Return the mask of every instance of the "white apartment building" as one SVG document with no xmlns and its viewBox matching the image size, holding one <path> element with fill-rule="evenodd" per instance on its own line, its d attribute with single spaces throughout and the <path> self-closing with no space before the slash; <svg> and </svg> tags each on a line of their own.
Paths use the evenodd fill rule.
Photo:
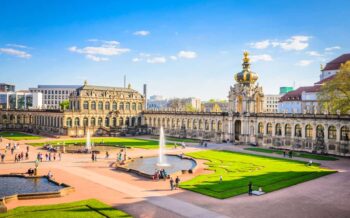
<svg viewBox="0 0 350 218">
<path fill-rule="evenodd" d="M 59 109 L 60 107 L 60 103 L 63 101 L 68 100 L 71 93 L 75 91 L 76 91 L 77 88 L 81 87 L 81 85 L 38 85 L 38 87 L 36 88 L 29 88 L 30 93 L 42 93 L 43 104 L 42 108 L 53 109 Z"/>
<path fill-rule="evenodd" d="M 264 96 L 264 112 L 267 113 L 277 113 L 278 111 L 278 104 L 280 100 L 281 96 L 282 95 L 276 94 L 268 94 Z"/>
<path fill-rule="evenodd" d="M 28 91 L 17 91 L 15 92 L 0 92 L 0 109 L 14 110 L 21 109 L 41 109 L 42 107 L 42 94 L 40 93 L 31 93 Z"/>
</svg>

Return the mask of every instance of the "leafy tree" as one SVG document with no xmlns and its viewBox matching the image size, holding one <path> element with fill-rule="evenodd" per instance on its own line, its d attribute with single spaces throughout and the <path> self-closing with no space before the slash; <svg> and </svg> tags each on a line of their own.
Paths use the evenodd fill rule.
<svg viewBox="0 0 350 218">
<path fill-rule="evenodd" d="M 69 108 L 69 101 L 67 100 L 65 100 L 60 103 L 60 108 L 63 110 L 65 110 Z"/>
<path fill-rule="evenodd" d="M 339 110 L 341 114 L 350 113 L 350 61 L 345 62 L 347 63 L 341 65 L 339 72 L 335 75 L 333 79 L 328 81 L 323 84 L 321 90 L 318 95 L 318 99 L 322 107 L 327 110 L 332 114 L 335 114 Z"/>
<path fill-rule="evenodd" d="M 185 111 L 190 112 L 194 112 L 197 110 L 191 105 L 193 104 L 186 104 L 185 107 Z"/>
</svg>

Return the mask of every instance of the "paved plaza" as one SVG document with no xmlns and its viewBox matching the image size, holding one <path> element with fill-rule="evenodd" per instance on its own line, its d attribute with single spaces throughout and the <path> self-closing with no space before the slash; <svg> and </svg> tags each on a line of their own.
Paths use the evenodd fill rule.
<svg viewBox="0 0 350 218">
<path fill-rule="evenodd" d="M 317 161 L 324 167 L 337 170 L 338 173 L 325 176 L 317 179 L 269 193 L 262 196 L 250 196 L 246 194 L 222 200 L 206 196 L 182 189 L 170 191 L 168 181 L 154 181 L 128 173 L 117 171 L 113 168 L 113 163 L 119 149 L 115 149 L 110 154 L 109 159 L 105 159 L 104 154 L 99 154 L 97 162 L 92 163 L 90 154 L 63 154 L 61 161 L 42 162 L 39 166 L 39 174 L 46 174 L 51 171 L 55 180 L 66 183 L 74 187 L 75 191 L 67 196 L 59 198 L 14 201 L 7 204 L 9 209 L 19 206 L 30 205 L 53 204 L 95 198 L 124 211 L 135 217 L 283 217 L 348 217 L 350 213 L 350 182 L 350 160 L 341 158 L 337 161 Z M 30 147 L 30 160 L 14 164 L 14 156 L 8 154 L 4 163 L 0 165 L 1 173 L 24 173 L 29 168 L 34 166 L 34 159 L 39 151 L 44 152 L 41 148 Z M 149 156 L 157 155 L 158 149 L 131 149 L 127 151 L 130 157 Z M 209 144 L 207 149 L 230 150 L 249 153 L 255 152 L 243 150 L 244 146 L 234 146 L 227 144 Z M 168 148 L 167 153 L 178 154 L 205 149 L 195 144 L 184 149 L 178 148 Z M 188 174 L 181 176 L 182 181 L 188 180 L 199 174 L 206 173 L 204 161 L 199 160 L 198 169 L 194 175 Z M 25 150 L 25 146 L 21 143 L 20 150 Z M 3 139 L 2 147 L 9 140 Z M 269 156 L 278 156 L 270 154 L 263 154 Z"/>
</svg>

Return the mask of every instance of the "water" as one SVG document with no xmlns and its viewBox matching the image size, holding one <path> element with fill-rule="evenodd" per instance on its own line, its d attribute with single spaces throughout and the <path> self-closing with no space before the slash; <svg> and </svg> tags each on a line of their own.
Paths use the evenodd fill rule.
<svg viewBox="0 0 350 218">
<path fill-rule="evenodd" d="M 86 150 L 90 151 L 91 149 L 91 145 L 90 132 L 88 128 L 87 132 L 86 141 L 86 145 L 85 146 Z"/>
<path fill-rule="evenodd" d="M 55 183 L 50 182 L 47 178 L 32 178 L 14 177 L 0 176 L 0 198 L 4 197 L 5 196 L 10 196 L 16 194 L 27 194 L 31 193 L 48 192 L 56 192 L 63 188 L 64 188 L 64 186 L 60 186 L 55 184 Z"/>
<path fill-rule="evenodd" d="M 177 156 L 167 156 L 168 166 L 165 167 L 158 164 L 159 158 L 160 157 L 150 157 L 140 158 L 136 159 L 128 164 L 127 168 L 133 169 L 145 173 L 149 175 L 153 175 L 154 174 L 156 169 L 162 169 L 164 168 L 168 174 L 170 174 L 183 170 L 188 170 L 192 169 L 196 166 L 196 162 L 192 160 L 187 159 L 183 159 Z"/>
<path fill-rule="evenodd" d="M 159 147 L 159 152 L 158 161 L 157 165 L 159 166 L 163 166 L 164 167 L 169 166 L 169 162 L 168 164 L 165 154 L 164 156 L 165 145 L 165 141 L 164 130 L 162 126 L 160 129 Z"/>
</svg>

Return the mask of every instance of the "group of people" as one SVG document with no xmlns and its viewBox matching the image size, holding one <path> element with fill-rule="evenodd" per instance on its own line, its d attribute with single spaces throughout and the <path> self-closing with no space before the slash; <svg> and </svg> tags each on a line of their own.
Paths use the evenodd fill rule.
<svg viewBox="0 0 350 218">
<path fill-rule="evenodd" d="M 15 162 L 19 162 L 24 160 L 24 157 L 27 161 L 29 158 L 29 153 L 27 152 L 26 151 L 25 156 L 23 152 L 22 152 L 18 154 L 15 154 Z"/>
<path fill-rule="evenodd" d="M 180 178 L 177 176 L 175 179 L 175 180 L 171 177 L 170 176 L 170 180 L 169 183 L 170 181 L 170 186 L 171 190 L 175 190 L 174 189 L 176 190 L 179 186 Z"/>
<path fill-rule="evenodd" d="M 288 155 L 289 158 L 292 158 L 293 156 L 293 151 L 291 150 L 288 151 L 284 150 L 283 153 L 283 157 L 286 157 Z"/>
<path fill-rule="evenodd" d="M 166 173 L 165 169 L 159 169 L 161 170 L 156 169 L 154 174 L 153 176 L 153 180 L 157 180 L 162 179 L 166 180 L 168 178 L 168 174 Z"/>
<path fill-rule="evenodd" d="M 206 142 L 202 140 L 200 143 L 200 146 L 205 147 L 209 146 L 208 145 L 207 142 Z"/>
<path fill-rule="evenodd" d="M 48 152 L 50 153 L 45 153 L 45 160 L 48 161 L 56 161 L 57 158 L 60 162 L 61 161 L 62 153 L 61 155 L 60 151 L 56 157 L 56 152 Z M 37 155 L 37 160 L 41 162 L 43 162 L 44 154 L 40 152 Z"/>
<path fill-rule="evenodd" d="M 117 163 L 122 164 L 124 164 L 127 158 L 126 150 L 124 151 L 124 149 L 121 149 L 117 154 Z M 124 156 L 123 154 L 124 153 Z"/>
<path fill-rule="evenodd" d="M 26 152 L 15 153 L 15 151 L 19 150 L 20 146 L 20 144 L 18 143 L 13 143 L 13 146 L 10 141 L 9 143 L 6 144 L 5 147 L 4 151 L 1 153 L 0 151 L 0 156 L 2 164 L 5 160 L 8 150 L 10 150 L 12 156 L 13 155 L 15 154 L 14 160 L 15 162 L 19 162 L 24 160 L 28 160 L 29 158 L 29 146 L 26 147 Z"/>
</svg>

